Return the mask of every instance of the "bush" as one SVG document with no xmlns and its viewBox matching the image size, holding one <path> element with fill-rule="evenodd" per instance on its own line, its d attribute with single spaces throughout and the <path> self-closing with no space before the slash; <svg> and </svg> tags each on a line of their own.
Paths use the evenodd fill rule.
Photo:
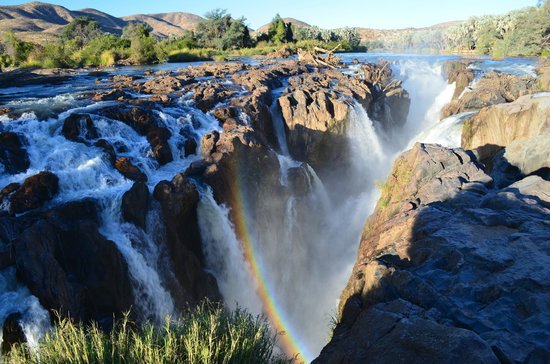
<svg viewBox="0 0 550 364">
<path fill-rule="evenodd" d="M 14 346 L 6 359 L 11 363 L 39 363 L 43 364 L 56 363 L 217 363 L 290 363 L 290 361 L 275 355 L 274 350 L 276 337 L 270 331 L 266 319 L 259 317 L 255 317 L 239 309 L 231 313 L 225 309 L 204 304 L 181 319 L 172 322 L 168 317 L 163 328 L 156 328 L 149 324 L 139 327 L 130 322 L 127 315 L 115 325 L 109 334 L 102 332 L 95 323 L 88 326 L 77 324 L 67 319 L 61 319 L 58 325 L 40 341 L 37 350 L 32 352 L 24 345 Z"/>
</svg>

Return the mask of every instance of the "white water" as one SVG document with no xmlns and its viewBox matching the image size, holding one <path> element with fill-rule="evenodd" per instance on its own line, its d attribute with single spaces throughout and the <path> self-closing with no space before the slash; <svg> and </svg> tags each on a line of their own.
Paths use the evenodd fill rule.
<svg viewBox="0 0 550 364">
<path fill-rule="evenodd" d="M 441 75 L 440 64 L 417 59 L 401 58 L 394 65 L 396 76 L 404 80 L 403 87 L 409 91 L 412 102 L 409 117 L 402 131 L 382 136 L 376 121 L 371 121 L 358 103 L 352 103 L 348 132 L 353 157 L 351 170 L 340 178 L 351 186 L 361 185 L 360 191 L 331 188 L 330 184 L 324 185 L 310 166 L 302 166 L 307 172 L 310 190 L 306 196 L 296 196 L 291 190 L 283 203 L 274 203 L 272 225 L 261 231 L 251 229 L 252 238 L 272 293 L 283 316 L 289 324 L 288 331 L 302 342 L 305 356 L 313 359 L 328 339 L 330 317 L 335 316 L 339 296 L 350 274 L 364 222 L 373 209 L 379 194 L 374 182 L 385 180 L 395 155 L 415 141 L 439 143 L 448 146 L 457 146 L 460 141 L 460 127 L 467 116 L 461 115 L 439 121 L 439 111 L 452 97 L 455 85 L 448 85 Z M 0 186 L 20 181 L 43 170 L 50 170 L 60 177 L 60 193 L 49 205 L 89 197 L 97 198 L 101 211 L 101 232 L 115 243 L 128 262 L 140 311 L 146 317 L 157 320 L 176 310 L 161 273 L 164 263 L 158 242 L 161 235 L 158 211 L 148 218 L 148 233 L 122 221 L 120 207 L 121 195 L 133 185 L 115 171 L 99 149 L 68 141 L 60 133 L 63 119 L 73 112 L 90 112 L 111 103 L 97 103 L 72 109 L 54 118 L 39 122 L 35 114 L 29 112 L 15 121 L 1 116 L 2 130 L 14 131 L 27 136 L 31 165 L 26 173 L 14 176 L 0 175 Z M 254 313 L 262 313 L 263 309 L 248 263 L 243 260 L 243 248 L 236 236 L 229 209 L 216 203 L 209 188 L 203 188 L 198 213 L 205 256 L 210 270 L 215 276 L 228 307 L 244 306 Z M 220 128 L 214 118 L 193 108 L 190 100 L 184 96 L 176 107 L 164 109 L 157 114 L 173 134 L 169 141 L 175 161 L 159 168 L 153 160 L 147 140 L 125 124 L 97 116 L 92 117 L 101 136 L 115 146 L 127 145 L 128 151 L 118 155 L 130 157 L 148 176 L 150 191 L 159 180 L 170 179 L 199 157 L 184 157 L 180 144 L 184 139 L 180 134 L 181 129 L 191 130 L 199 140 L 204 133 Z M 25 332 L 30 343 L 34 343 L 48 326 L 47 313 L 25 287 L 17 284 L 12 273 L 2 271 L 0 279 L 0 322 L 11 312 L 23 312 Z M 288 170 L 302 165 L 289 156 L 282 120 L 273 108 L 274 124 L 280 148 L 281 184 L 286 187 Z M 39 100 L 39 111 L 58 108 L 65 109 L 75 100 L 63 96 Z M 252 227 L 261 226 L 248 221 Z"/>
</svg>

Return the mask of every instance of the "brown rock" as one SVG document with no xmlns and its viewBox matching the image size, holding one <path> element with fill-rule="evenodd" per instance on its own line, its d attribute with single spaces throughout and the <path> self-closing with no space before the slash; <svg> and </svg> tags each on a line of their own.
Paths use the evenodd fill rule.
<svg viewBox="0 0 550 364">
<path fill-rule="evenodd" d="M 132 99 L 132 96 L 124 91 L 120 89 L 114 89 L 109 91 L 103 92 L 98 92 L 93 95 L 92 98 L 93 101 L 116 101 Z"/>
<path fill-rule="evenodd" d="M 151 94 L 161 94 L 165 95 L 180 90 L 182 87 L 182 82 L 178 79 L 174 77 L 165 75 L 161 77 L 155 77 L 149 80 L 144 83 L 142 88 L 143 92 Z"/>
<path fill-rule="evenodd" d="M 27 178 L 23 183 L 10 197 L 10 213 L 15 214 L 21 213 L 41 207 L 46 202 L 50 200 L 58 193 L 59 187 L 59 180 L 57 176 L 50 172 L 46 171 Z"/>
<path fill-rule="evenodd" d="M 458 99 L 454 100 L 442 110 L 442 117 L 445 118 L 452 115 L 464 112 L 477 110 L 489 106 L 513 101 L 522 96 L 535 92 L 535 79 L 530 76 L 518 76 L 494 72 L 491 72 L 479 80 L 473 89 L 466 92 Z"/>
<path fill-rule="evenodd" d="M 121 157 L 116 160 L 114 165 L 117 170 L 125 177 L 131 180 L 139 182 L 147 182 L 147 175 L 145 174 L 137 167 L 126 157 Z"/>
</svg>

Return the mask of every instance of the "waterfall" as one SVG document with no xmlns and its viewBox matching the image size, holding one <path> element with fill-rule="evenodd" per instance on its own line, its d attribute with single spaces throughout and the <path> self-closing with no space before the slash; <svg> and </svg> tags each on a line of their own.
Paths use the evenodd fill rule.
<svg viewBox="0 0 550 364">
<path fill-rule="evenodd" d="M 233 309 L 238 305 L 247 308 L 256 314 L 261 313 L 261 304 L 256 292 L 256 288 L 251 276 L 249 263 L 244 260 L 244 254 L 241 243 L 236 236 L 234 226 L 229 217 L 229 211 L 226 207 L 217 204 L 213 196 L 212 191 L 209 187 L 202 190 L 198 208 L 198 216 L 204 253 L 208 268 L 216 277 L 221 292 L 227 305 Z"/>
</svg>

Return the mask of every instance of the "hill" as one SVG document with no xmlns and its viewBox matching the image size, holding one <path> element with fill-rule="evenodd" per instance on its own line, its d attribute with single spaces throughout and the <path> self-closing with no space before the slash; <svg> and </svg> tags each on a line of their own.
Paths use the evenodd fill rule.
<svg viewBox="0 0 550 364">
<path fill-rule="evenodd" d="M 12 31 L 18 33 L 19 38 L 32 41 L 40 41 L 55 37 L 60 28 L 64 26 L 78 16 L 87 16 L 96 20 L 104 31 L 115 33 L 120 33 L 123 27 L 127 24 L 124 20 L 94 9 L 85 9 L 77 11 L 72 11 L 58 5 L 39 2 L 32 2 L 14 6 L 0 6 L 0 32 L 7 31 Z"/>
<path fill-rule="evenodd" d="M 153 33 L 162 37 L 166 37 L 172 34 L 179 34 L 186 30 L 193 30 L 200 21 L 205 20 L 201 17 L 195 14 L 180 12 L 169 12 L 171 13 L 147 14 L 139 14 L 128 16 L 121 18 L 125 21 L 138 21 L 146 23 L 153 28 Z"/>
</svg>

